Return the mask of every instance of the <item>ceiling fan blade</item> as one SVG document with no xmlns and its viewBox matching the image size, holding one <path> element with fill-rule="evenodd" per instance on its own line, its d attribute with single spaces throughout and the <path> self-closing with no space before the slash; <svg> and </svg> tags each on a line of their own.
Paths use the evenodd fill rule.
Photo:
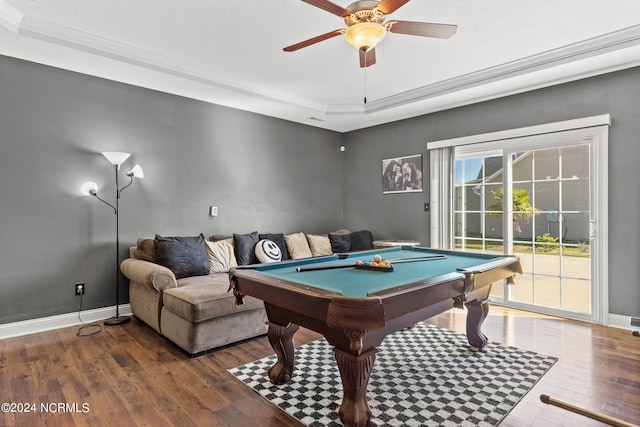
<svg viewBox="0 0 640 427">
<path fill-rule="evenodd" d="M 449 38 L 455 34 L 457 30 L 457 25 L 447 24 L 442 24 L 422 22 L 406 21 L 390 21 L 387 25 L 389 31 L 393 33 L 413 35 L 418 36 L 440 38 L 445 39 Z"/>
<path fill-rule="evenodd" d="M 375 48 L 367 49 L 363 48 L 359 50 L 360 67 L 363 68 L 368 67 L 375 64 L 376 62 Z"/>
<path fill-rule="evenodd" d="M 298 43 L 284 48 L 282 49 L 286 52 L 292 52 L 300 49 L 317 43 L 337 36 L 342 34 L 342 30 L 336 30 L 329 32 Z"/>
<path fill-rule="evenodd" d="M 304 2 L 317 7 L 335 15 L 342 17 L 348 16 L 352 13 L 346 9 L 327 0 L 301 0 Z"/>
<path fill-rule="evenodd" d="M 393 12 L 408 2 L 410 0 L 383 0 L 378 3 L 377 8 L 379 10 L 385 14 L 389 14 Z"/>
</svg>

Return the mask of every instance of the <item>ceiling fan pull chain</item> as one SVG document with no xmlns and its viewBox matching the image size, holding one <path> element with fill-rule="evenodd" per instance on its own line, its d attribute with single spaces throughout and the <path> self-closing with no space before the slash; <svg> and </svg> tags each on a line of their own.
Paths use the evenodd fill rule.
<svg viewBox="0 0 640 427">
<path fill-rule="evenodd" d="M 364 78 L 364 104 L 368 103 L 367 102 L 367 74 L 366 59 L 366 55 L 365 57 Z"/>
</svg>

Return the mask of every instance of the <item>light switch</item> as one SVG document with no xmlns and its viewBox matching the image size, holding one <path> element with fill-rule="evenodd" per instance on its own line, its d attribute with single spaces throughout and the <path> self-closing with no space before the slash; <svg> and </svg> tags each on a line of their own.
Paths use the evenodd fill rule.
<svg viewBox="0 0 640 427">
<path fill-rule="evenodd" d="M 214 206 L 210 206 L 210 216 L 217 216 L 218 214 L 218 207 Z"/>
</svg>

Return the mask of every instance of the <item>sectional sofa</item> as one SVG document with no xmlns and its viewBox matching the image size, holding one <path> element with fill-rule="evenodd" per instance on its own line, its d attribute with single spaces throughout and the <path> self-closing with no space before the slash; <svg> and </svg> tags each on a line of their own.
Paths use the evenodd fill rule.
<svg viewBox="0 0 640 427">
<path fill-rule="evenodd" d="M 206 239 L 203 234 L 196 236 L 163 237 L 159 235 L 138 238 L 136 246 L 130 248 L 130 256 L 121 263 L 121 272 L 130 280 L 129 293 L 131 308 L 134 315 L 191 355 L 199 355 L 211 349 L 264 334 L 267 330 L 266 322 L 267 318 L 262 301 L 251 297 L 246 297 L 244 305 L 236 305 L 235 297 L 229 290 L 229 271 L 238 266 L 267 262 L 275 262 L 373 248 L 373 235 L 368 231 L 351 232 L 346 229 L 326 234 L 284 233 L 262 233 L 234 234 L 230 236 L 213 236 Z"/>
</svg>

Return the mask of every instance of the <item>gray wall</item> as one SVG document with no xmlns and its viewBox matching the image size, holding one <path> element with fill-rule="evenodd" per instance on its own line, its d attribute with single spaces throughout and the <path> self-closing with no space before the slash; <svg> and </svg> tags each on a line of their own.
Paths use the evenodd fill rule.
<svg viewBox="0 0 640 427">
<path fill-rule="evenodd" d="M 640 183 L 640 101 L 640 68 L 627 70 L 522 94 L 352 132 L 345 135 L 346 148 L 344 182 L 344 216 L 346 228 L 370 227 L 376 237 L 417 239 L 424 244 L 429 244 L 429 214 L 423 211 L 423 203 L 429 200 L 428 182 L 429 172 L 426 142 L 609 113 L 613 120 L 609 136 L 609 264 L 610 314 L 640 316 L 640 244 L 638 183 Z M 381 160 L 386 158 L 424 153 L 424 193 L 382 195 L 381 190 Z"/>
<path fill-rule="evenodd" d="M 339 228 L 370 229 L 376 238 L 407 238 L 429 243 L 429 214 L 423 211 L 423 203 L 429 200 L 427 141 L 476 134 L 606 113 L 614 117 L 610 133 L 610 284 L 610 313 L 639 316 L 640 286 L 635 278 L 640 277 L 640 228 L 636 219 L 640 206 L 637 190 L 640 176 L 637 160 L 640 154 L 640 69 L 634 69 L 349 133 L 345 135 L 0 56 L 0 324 L 77 311 L 79 300 L 71 291 L 76 280 L 88 283 L 83 309 L 113 305 L 115 277 L 114 212 L 91 197 L 80 197 L 78 188 L 84 181 L 93 180 L 106 190 L 100 194 L 112 202 L 115 194 L 113 170 L 100 151 L 127 151 L 134 154 L 122 169 L 141 163 L 147 176 L 125 191 L 120 202 L 122 247 L 131 246 L 140 235 L 228 234 L 235 232 L 324 232 Z M 423 153 L 425 189 L 422 193 L 381 194 L 381 159 Z M 215 220 L 207 215 L 209 205 L 219 206 L 220 214 Z M 123 283 L 120 301 L 127 302 L 127 286 Z M 338 150 L 343 142 L 348 148 L 344 154 Z"/>
<path fill-rule="evenodd" d="M 0 56 L 0 324 L 78 311 L 80 300 L 72 294 L 75 281 L 87 282 L 82 309 L 112 306 L 115 301 L 115 216 L 113 210 L 91 197 L 82 197 L 78 189 L 83 182 L 93 179 L 103 190 L 99 195 L 113 203 L 115 198 L 114 170 L 100 151 L 127 151 L 133 155 L 123 166 L 121 184 L 128 182 L 123 173 L 139 162 L 147 175 L 122 193 L 120 205 L 120 235 L 123 258 L 138 236 L 168 235 L 221 234 L 253 232 L 325 232 L 341 228 L 343 207 L 341 134 L 14 59 Z M 213 219 L 208 216 L 209 205 L 219 206 L 219 216 Z M 128 301 L 127 283 L 122 283 L 121 302 Z"/>
</svg>

